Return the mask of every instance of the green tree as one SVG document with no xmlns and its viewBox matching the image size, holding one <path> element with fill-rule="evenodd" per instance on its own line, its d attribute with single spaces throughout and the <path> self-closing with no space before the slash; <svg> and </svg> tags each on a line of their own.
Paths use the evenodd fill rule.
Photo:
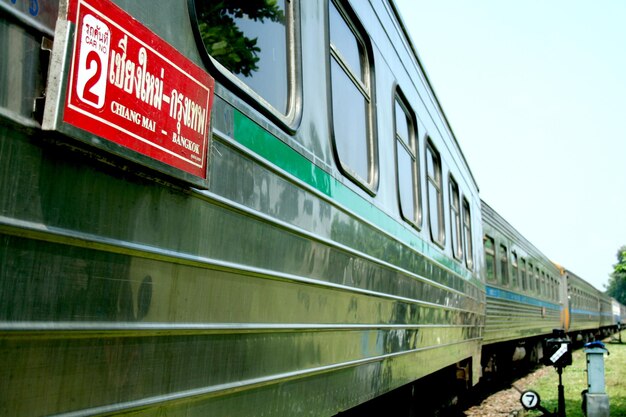
<svg viewBox="0 0 626 417">
<path fill-rule="evenodd" d="M 250 38 L 239 28 L 237 22 L 241 19 L 249 19 L 262 22 L 267 19 L 274 22 L 284 22 L 284 14 L 276 0 L 196 0 L 195 5 L 198 18 L 198 24 L 203 42 L 209 54 L 233 73 L 249 76 L 258 69 L 257 64 L 259 60 L 258 55 L 261 51 L 257 44 L 257 38 Z"/>
<path fill-rule="evenodd" d="M 607 290 L 607 294 L 614 298 L 622 304 L 626 305 L 626 244 L 625 246 L 620 247 L 617 253 L 617 258 L 618 262 L 614 265 L 614 271 L 611 273 Z"/>
</svg>

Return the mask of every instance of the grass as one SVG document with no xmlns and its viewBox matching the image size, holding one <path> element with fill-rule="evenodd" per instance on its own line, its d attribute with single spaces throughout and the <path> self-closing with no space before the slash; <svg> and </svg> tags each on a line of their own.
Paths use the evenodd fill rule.
<svg viewBox="0 0 626 417">
<path fill-rule="evenodd" d="M 607 339 L 605 343 L 610 355 L 604 355 L 605 365 L 605 383 L 610 405 L 610 417 L 626 417 L 626 330 L 622 332 L 622 344 L 612 343 Z M 587 388 L 586 358 L 583 349 L 577 349 L 573 355 L 573 364 L 564 369 L 562 379 L 564 387 L 566 413 L 566 417 L 583 417 L 581 406 L 581 392 Z M 554 369 L 531 384 L 526 388 L 538 392 L 541 398 L 541 405 L 551 412 L 557 409 L 558 401 L 558 374 Z M 534 410 L 527 413 L 529 417 L 541 416 L 540 412 Z"/>
</svg>

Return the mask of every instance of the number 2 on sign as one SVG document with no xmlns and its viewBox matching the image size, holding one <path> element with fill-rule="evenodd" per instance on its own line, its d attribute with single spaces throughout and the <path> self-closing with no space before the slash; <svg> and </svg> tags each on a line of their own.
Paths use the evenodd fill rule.
<svg viewBox="0 0 626 417">
<path fill-rule="evenodd" d="M 99 98 L 99 96 L 95 93 L 92 90 L 99 80 L 100 79 L 102 70 L 101 66 L 102 64 L 99 56 L 97 52 L 92 50 L 87 55 L 87 70 L 92 71 L 92 65 L 95 65 L 95 73 L 87 79 L 86 83 L 85 83 L 81 98 L 85 101 L 91 104 L 95 104 L 98 108 Z"/>
<path fill-rule="evenodd" d="M 107 25 L 92 15 L 88 14 L 82 19 L 78 43 L 79 51 L 79 61 L 76 85 L 76 91 L 78 96 L 81 101 L 91 106 L 99 109 L 104 106 L 106 90 L 106 79 L 109 56 L 109 49 L 111 38 L 111 33 Z"/>
</svg>

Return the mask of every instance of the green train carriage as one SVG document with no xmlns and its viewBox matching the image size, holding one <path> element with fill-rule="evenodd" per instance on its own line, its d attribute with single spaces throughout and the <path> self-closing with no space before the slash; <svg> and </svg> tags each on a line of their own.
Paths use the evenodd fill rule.
<svg viewBox="0 0 626 417">
<path fill-rule="evenodd" d="M 223 10 L 216 22 L 212 3 L 177 1 L 115 1 L 118 6 L 216 79 L 206 183 L 193 181 L 92 133 L 86 141 L 41 128 L 41 109 L 51 105 L 45 85 L 64 76 L 49 68 L 46 37 L 59 50 L 57 18 L 66 12 L 57 2 L 0 0 L 0 332 L 0 414 L 20 416 L 49 415 L 332 415 L 437 371 L 460 366 L 470 384 L 478 380 L 485 302 L 482 269 L 480 205 L 477 187 L 392 2 L 266 1 L 263 19 L 251 19 L 259 10 L 240 15 L 237 8 Z M 233 33 L 233 23 L 244 39 L 258 39 L 242 49 L 256 50 L 244 70 L 226 59 L 218 47 L 235 41 L 209 38 Z"/>
</svg>

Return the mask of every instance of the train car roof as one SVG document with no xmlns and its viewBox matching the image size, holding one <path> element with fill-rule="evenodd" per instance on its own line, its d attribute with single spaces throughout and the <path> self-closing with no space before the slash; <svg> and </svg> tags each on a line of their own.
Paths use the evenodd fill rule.
<svg viewBox="0 0 626 417">
<path fill-rule="evenodd" d="M 429 88 L 438 109 L 442 116 L 446 126 L 450 133 L 451 137 L 458 149 L 461 157 L 476 189 L 480 189 L 469 164 L 458 141 L 453 129 L 437 95 L 426 70 L 422 63 L 414 43 L 400 12 L 394 0 L 388 0 L 389 3 L 401 30 L 410 48 L 416 62 L 415 63 L 421 72 Z"/>
<path fill-rule="evenodd" d="M 578 275 L 570 270 L 566 268 L 565 269 L 566 274 L 567 273 L 568 277 L 573 277 L 576 281 L 581 282 L 587 287 L 594 292 L 599 295 L 605 295 L 605 293 L 599 290 L 594 286 L 583 278 Z"/>
<path fill-rule="evenodd" d="M 533 252 L 536 256 L 540 256 L 553 265 L 557 269 L 561 271 L 561 267 L 551 260 L 522 234 L 494 209 L 481 198 L 481 209 L 483 222 L 489 222 L 496 227 L 502 232 L 507 232 L 513 240 L 517 240 L 519 244 L 523 245 L 529 252 Z"/>
</svg>

